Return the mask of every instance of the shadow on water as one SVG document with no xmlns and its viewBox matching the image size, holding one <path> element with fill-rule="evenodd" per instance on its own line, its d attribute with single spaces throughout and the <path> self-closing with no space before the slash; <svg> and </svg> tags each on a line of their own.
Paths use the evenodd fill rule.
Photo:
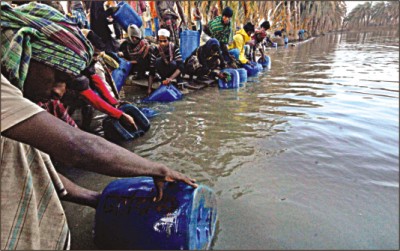
<svg viewBox="0 0 400 251">
<path fill-rule="evenodd" d="M 153 104 L 149 106 L 162 112 L 151 120 L 151 128 L 144 137 L 121 145 L 142 156 L 165 164 L 174 169 L 185 173 L 214 189 L 218 197 L 219 218 L 217 235 L 213 245 L 213 249 L 361 249 L 366 248 L 387 249 L 398 248 L 398 133 L 399 63 L 398 32 L 382 32 L 332 34 L 316 38 L 308 42 L 267 51 L 272 61 L 272 68 L 238 90 L 219 90 L 215 88 L 207 88 L 186 96 L 182 101 L 168 104 Z M 90 234 L 94 214 L 93 210 L 66 203 L 67 214 L 79 210 L 84 216 L 70 217 L 74 249 L 94 249 Z M 94 190 L 101 190 L 112 178 L 75 170 L 67 174 L 79 183 Z M 137 93 L 133 93 L 129 98 L 136 99 Z"/>
</svg>

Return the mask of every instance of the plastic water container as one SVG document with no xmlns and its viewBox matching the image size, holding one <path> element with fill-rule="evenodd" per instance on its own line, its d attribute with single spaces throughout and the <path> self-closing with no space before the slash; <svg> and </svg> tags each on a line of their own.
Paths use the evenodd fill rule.
<svg viewBox="0 0 400 251">
<path fill-rule="evenodd" d="M 256 61 L 262 65 L 262 67 L 269 69 L 271 68 L 271 61 L 270 57 L 265 55 L 265 57 L 264 55 L 265 61 L 263 62 L 261 62 L 261 58 L 260 58 Z"/>
<path fill-rule="evenodd" d="M 137 13 L 130 5 L 123 1 L 118 3 L 118 5 L 119 9 L 113 14 L 113 18 L 118 22 L 125 31 L 127 31 L 127 29 L 130 24 L 134 24 L 138 26 L 140 28 L 142 25 L 142 19 Z"/>
<path fill-rule="evenodd" d="M 143 98 L 143 102 L 169 102 L 176 101 L 182 99 L 183 95 L 182 94 L 176 87 L 171 84 L 172 85 L 162 85 L 156 90 L 148 97 L 144 99 Z"/>
<path fill-rule="evenodd" d="M 125 113 L 133 117 L 136 125 L 137 125 L 138 129 L 132 128 L 128 128 L 120 123 L 120 121 L 114 118 L 110 117 L 105 118 L 103 121 L 104 137 L 112 141 L 119 141 L 123 140 L 125 141 L 134 139 L 139 137 L 143 135 L 148 131 L 150 127 L 150 123 L 147 117 L 135 106 L 131 104 L 125 104 L 118 108 Z"/>
<path fill-rule="evenodd" d="M 157 34 L 159 29 L 160 29 L 159 24 L 159 20 L 156 16 L 153 20 L 154 20 L 155 32 L 155 34 Z"/>
<path fill-rule="evenodd" d="M 277 48 L 278 44 L 275 42 L 272 43 L 272 47 L 273 47 Z"/>
<path fill-rule="evenodd" d="M 158 115 L 158 113 L 154 110 L 150 108 L 139 108 L 142 113 L 149 119 L 154 117 Z"/>
<path fill-rule="evenodd" d="M 229 54 L 233 55 L 238 61 L 239 59 L 240 51 L 236 48 L 234 49 L 229 50 Z"/>
<path fill-rule="evenodd" d="M 249 64 L 244 64 L 243 67 L 247 72 L 247 77 L 252 77 L 257 76 L 257 75 L 259 71 L 259 70 L 256 64 L 253 65 Z"/>
<path fill-rule="evenodd" d="M 284 39 L 284 43 L 287 44 L 288 44 L 289 41 L 288 37 L 285 37 Z"/>
<path fill-rule="evenodd" d="M 198 31 L 189 30 L 185 30 L 181 32 L 180 33 L 180 50 L 182 57 L 183 61 L 184 60 L 190 56 L 194 50 L 200 46 L 200 32 Z"/>
<path fill-rule="evenodd" d="M 144 33 L 145 38 L 147 36 L 154 36 L 153 32 L 151 28 L 145 28 Z"/>
<path fill-rule="evenodd" d="M 247 71 L 243 68 L 239 68 L 235 69 L 239 74 L 240 83 L 244 83 L 247 82 Z"/>
<path fill-rule="evenodd" d="M 94 243 L 102 249 L 158 250 L 195 250 L 208 249 L 214 236 L 217 218 L 217 206 L 215 193 L 209 188 L 203 185 L 194 188 L 182 182 L 173 183 L 165 182 L 163 197 L 159 202 L 153 202 L 156 192 L 152 177 L 136 177 L 116 180 L 110 183 L 103 191 L 95 214 Z"/>
<path fill-rule="evenodd" d="M 263 66 L 259 63 L 257 63 L 257 67 L 259 72 L 261 72 L 263 70 Z"/>
<path fill-rule="evenodd" d="M 112 74 L 111 74 L 116 86 L 119 93 L 123 86 L 124 85 L 127 78 L 131 70 L 132 66 L 132 64 L 128 61 L 122 58 L 119 58 L 119 68 L 113 70 Z"/>
<path fill-rule="evenodd" d="M 231 80 L 227 82 L 222 81 L 224 80 L 219 79 L 218 81 L 218 85 L 220 89 L 232 89 L 239 88 L 240 78 L 239 72 L 235 69 L 225 68 L 227 69 L 223 69 L 222 72 L 226 72 L 230 74 L 231 78 Z"/>
</svg>

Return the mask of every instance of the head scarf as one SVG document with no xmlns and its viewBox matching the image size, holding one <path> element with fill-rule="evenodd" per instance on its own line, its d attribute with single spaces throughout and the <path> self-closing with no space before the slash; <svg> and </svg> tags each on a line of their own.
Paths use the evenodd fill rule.
<svg viewBox="0 0 400 251">
<path fill-rule="evenodd" d="M 166 29 L 160 29 L 158 32 L 158 36 L 161 36 L 170 37 L 170 32 Z"/>
<path fill-rule="evenodd" d="M 127 31 L 128 35 L 128 39 L 132 44 L 133 42 L 131 38 L 132 36 L 141 39 L 141 30 L 134 24 L 130 24 L 132 25 L 129 25 Z"/>
<path fill-rule="evenodd" d="M 11 83 L 22 90 L 28 71 L 30 60 L 33 59 L 44 64 L 71 75 L 75 76 L 79 75 L 82 70 L 85 69 L 92 59 L 93 52 L 93 48 L 91 44 L 85 37 L 79 29 L 76 24 L 69 20 L 58 11 L 47 5 L 34 2 L 12 8 L 7 2 L 1 2 L 1 26 L 2 30 L 1 37 L 1 65 L 5 70 Z"/>
<path fill-rule="evenodd" d="M 220 44 L 218 40 L 214 38 L 212 38 L 208 40 L 204 46 L 204 50 L 203 53 L 205 53 L 207 57 L 210 56 L 211 56 L 212 52 L 212 48 L 216 46 L 219 48 Z"/>
</svg>

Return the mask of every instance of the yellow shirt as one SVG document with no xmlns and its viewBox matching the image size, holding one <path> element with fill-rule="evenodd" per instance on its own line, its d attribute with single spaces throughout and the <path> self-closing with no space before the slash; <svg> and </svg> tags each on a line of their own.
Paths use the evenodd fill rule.
<svg viewBox="0 0 400 251">
<path fill-rule="evenodd" d="M 238 48 L 240 53 L 239 56 L 239 61 L 243 64 L 249 63 L 247 62 L 250 61 L 246 58 L 245 54 L 244 45 L 251 39 L 249 35 L 247 34 L 243 28 L 236 32 L 236 35 L 234 35 L 233 40 L 234 40 L 228 47 L 229 50 L 237 48 L 237 50 Z"/>
</svg>

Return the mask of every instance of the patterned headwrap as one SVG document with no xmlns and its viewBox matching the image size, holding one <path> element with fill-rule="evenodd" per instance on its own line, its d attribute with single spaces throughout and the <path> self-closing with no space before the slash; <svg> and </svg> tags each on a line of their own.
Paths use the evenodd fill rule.
<svg viewBox="0 0 400 251">
<path fill-rule="evenodd" d="M 74 23 L 66 18 L 62 13 L 47 5 L 34 2 L 13 8 L 7 3 L 1 2 L 1 27 L 2 31 L 1 36 L 1 66 L 5 69 L 11 83 L 22 90 L 28 71 L 30 60 L 34 59 L 58 70 L 76 76 L 80 74 L 82 70 L 86 68 L 92 60 L 93 52 L 93 48 L 91 44 L 85 37 Z"/>
<path fill-rule="evenodd" d="M 204 46 L 204 51 L 203 51 L 207 57 L 211 56 L 212 54 L 212 50 L 216 48 L 218 50 L 219 50 L 220 44 L 218 40 L 214 38 L 212 38 L 208 40 Z"/>
</svg>

